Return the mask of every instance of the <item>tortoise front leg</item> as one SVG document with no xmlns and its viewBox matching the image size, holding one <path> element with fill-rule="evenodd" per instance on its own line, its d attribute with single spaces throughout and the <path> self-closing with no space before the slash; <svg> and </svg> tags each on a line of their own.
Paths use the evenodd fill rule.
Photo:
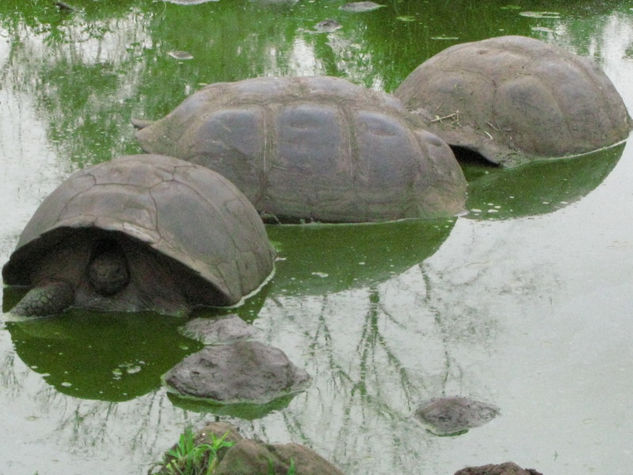
<svg viewBox="0 0 633 475">
<path fill-rule="evenodd" d="M 24 316 L 46 316 L 61 313 L 74 302 L 74 291 L 71 285 L 63 281 L 56 280 L 45 282 L 29 290 L 26 294 L 10 312 L 14 314 Z"/>
</svg>

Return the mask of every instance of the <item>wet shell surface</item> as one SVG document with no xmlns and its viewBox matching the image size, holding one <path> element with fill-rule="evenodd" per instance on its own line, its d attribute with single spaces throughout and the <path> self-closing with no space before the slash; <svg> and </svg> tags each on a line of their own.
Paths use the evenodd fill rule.
<svg viewBox="0 0 633 475">
<path fill-rule="evenodd" d="M 169 296 L 177 296 L 186 307 L 201 305 L 232 305 L 257 288 L 272 272 L 274 255 L 260 217 L 245 196 L 225 178 L 206 168 L 170 157 L 154 155 L 134 155 L 120 158 L 81 170 L 73 174 L 44 200 L 22 233 L 16 248 L 2 272 L 5 284 L 35 286 L 54 279 L 69 283 L 75 291 L 75 305 L 110 310 L 162 310 L 170 307 Z M 130 284 L 116 295 L 100 295 L 92 291 L 84 276 L 96 246 L 104 242 L 120 249 L 125 256 L 130 275 Z"/>
<path fill-rule="evenodd" d="M 393 96 L 354 85 L 346 80 L 330 77 L 303 77 L 299 78 L 257 78 L 231 83 L 212 84 L 189 97 L 164 118 L 138 131 L 137 136 L 145 151 L 175 156 L 214 169 L 236 184 L 248 197 L 260 213 L 291 221 L 304 220 L 339 222 L 363 222 L 453 215 L 464 208 L 466 182 L 450 148 L 443 140 L 423 129 L 420 123 Z"/>
<path fill-rule="evenodd" d="M 439 53 L 423 63 L 408 76 L 394 93 L 407 108 L 417 114 L 429 129 L 439 135 L 451 145 L 474 150 L 492 162 L 508 166 L 518 165 L 534 159 L 577 155 L 603 148 L 626 139 L 631 129 L 631 121 L 622 99 L 609 79 L 593 61 L 536 39 L 518 36 L 506 36 L 456 45 Z"/>
</svg>

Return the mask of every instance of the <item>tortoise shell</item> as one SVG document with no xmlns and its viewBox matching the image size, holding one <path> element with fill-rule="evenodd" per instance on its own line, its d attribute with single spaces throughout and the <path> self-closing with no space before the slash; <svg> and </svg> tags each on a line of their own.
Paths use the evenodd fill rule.
<svg viewBox="0 0 633 475">
<path fill-rule="evenodd" d="M 21 234 L 16 248 L 3 270 L 4 282 L 10 285 L 37 285 L 37 280 L 45 280 L 47 273 L 71 273 L 75 276 L 57 275 L 76 287 L 81 285 L 83 271 L 90 256 L 90 247 L 97 237 L 100 242 L 108 236 L 120 243 L 127 257 L 133 281 L 142 286 L 152 279 L 158 279 L 153 264 L 143 257 L 163 261 L 163 279 L 174 279 L 174 285 L 182 286 L 188 305 L 231 305 L 259 287 L 272 271 L 274 255 L 260 217 L 245 196 L 225 178 L 206 168 L 166 156 L 132 155 L 102 163 L 74 173 L 44 200 Z M 142 302 L 129 302 L 129 310 L 158 309 L 144 307 Z M 153 287 L 160 292 L 161 281 Z M 49 255 L 59 253 L 51 260 Z M 135 295 L 125 297 L 130 301 Z"/>
<path fill-rule="evenodd" d="M 232 83 L 220 83 L 209 85 L 188 98 L 164 118 L 138 131 L 136 135 L 144 150 L 178 157 L 216 170 L 238 186 L 262 214 L 271 214 L 281 219 L 341 222 L 359 222 L 453 215 L 464 208 L 466 182 L 450 148 L 439 138 L 423 129 L 420 123 L 392 96 L 357 86 L 345 80 L 331 77 L 303 77 L 299 78 L 255 78 Z"/>
<path fill-rule="evenodd" d="M 435 132 L 451 145 L 474 150 L 493 163 L 509 166 L 518 165 L 535 158 L 546 158 L 578 155 L 620 142 L 627 137 L 631 128 L 631 121 L 622 99 L 608 78 L 593 61 L 535 39 L 518 36 L 505 36 L 480 41 L 455 45 L 439 53 L 423 63 L 406 78 L 395 92 L 408 109 L 417 114 L 431 131 Z"/>
</svg>

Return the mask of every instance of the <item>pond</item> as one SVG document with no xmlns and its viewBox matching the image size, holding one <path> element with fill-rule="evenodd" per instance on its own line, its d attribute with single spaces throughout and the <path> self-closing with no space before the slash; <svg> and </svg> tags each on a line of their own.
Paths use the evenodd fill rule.
<svg viewBox="0 0 633 475">
<path fill-rule="evenodd" d="M 633 460 L 633 410 L 630 403 L 633 375 L 633 191 L 633 148 L 627 143 L 592 155 L 504 171 L 474 163 L 463 164 L 470 186 L 467 213 L 455 219 L 352 226 L 336 225 L 268 226 L 267 231 L 280 256 L 274 280 L 235 312 L 261 330 L 266 342 L 284 350 L 295 364 L 313 375 L 312 386 L 289 401 L 256 414 L 221 414 L 211 407 L 184 404 L 168 396 L 160 382 L 161 374 L 201 346 L 177 332 L 182 320 L 149 314 L 127 315 L 72 311 L 60 318 L 15 323 L 7 314 L 0 325 L 0 414 L 7 429 L 0 434 L 0 472 L 15 474 L 145 473 L 186 427 L 217 418 L 235 423 L 245 435 L 276 443 L 297 442 L 311 447 L 349 474 L 452 473 L 461 467 L 511 460 L 549 474 L 586 473 L 628 474 Z M 70 12 L 47 0 L 3 0 L 0 5 L 0 141 L 2 217 L 0 258 L 6 262 L 24 226 L 43 198 L 74 170 L 126 153 L 139 153 L 130 119 L 159 118 L 204 84 L 262 76 L 328 74 L 343 77 L 361 85 L 390 92 L 422 61 L 453 44 L 513 33 L 538 38 L 598 61 L 633 112 L 633 1 L 582 1 L 381 0 L 384 7 L 364 12 L 340 10 L 345 0 L 222 0 L 215 2 L 169 2 L 145 0 L 73 0 Z M 458 436 L 438 438 L 411 417 L 421 401 L 440 396 L 464 396 L 494 404 L 501 412 L 493 421 Z M 14 289 L 3 288 L 3 309 L 6 313 L 20 295 Z M 319 33 L 316 24 L 330 18 L 342 26 Z M 224 313 L 212 309 L 198 312 L 197 317 Z"/>
</svg>

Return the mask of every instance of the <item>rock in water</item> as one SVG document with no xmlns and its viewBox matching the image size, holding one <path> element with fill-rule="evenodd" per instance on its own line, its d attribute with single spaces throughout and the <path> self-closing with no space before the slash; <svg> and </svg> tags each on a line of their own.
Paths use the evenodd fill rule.
<svg viewBox="0 0 633 475">
<path fill-rule="evenodd" d="M 337 30 L 342 28 L 341 24 L 335 20 L 331 19 L 327 19 L 320 22 L 315 25 L 315 31 L 319 33 L 329 33 Z"/>
<path fill-rule="evenodd" d="M 415 412 L 416 418 L 426 426 L 430 432 L 442 436 L 458 435 L 471 428 L 482 425 L 492 420 L 499 414 L 499 410 L 494 406 L 463 397 L 446 397 L 432 399 L 422 404 Z"/>
<path fill-rule="evenodd" d="M 295 366 L 281 350 L 255 341 L 239 341 L 233 344 L 210 346 L 186 358 L 164 375 L 163 379 L 168 388 L 182 396 L 226 404 L 248 403 L 257 404 L 264 404 L 289 394 L 305 389 L 311 378 L 305 371 Z"/>
<path fill-rule="evenodd" d="M 524 469 L 512 462 L 506 462 L 501 464 L 492 464 L 475 467 L 468 467 L 458 471 L 453 475 L 543 475 L 543 474 L 533 469 Z"/>
<path fill-rule="evenodd" d="M 190 60 L 194 58 L 193 55 L 186 51 L 177 50 L 173 50 L 168 52 L 168 55 L 173 58 L 179 60 Z"/>
<path fill-rule="evenodd" d="M 340 7 L 341 10 L 349 12 L 358 13 L 367 12 L 375 10 L 386 6 L 384 5 L 369 1 L 361 1 L 359 2 L 354 2 L 348 3 Z"/>
<path fill-rule="evenodd" d="M 304 475 L 342 475 L 343 473 L 331 463 L 309 448 L 295 443 L 281 444 L 269 444 L 258 440 L 242 438 L 235 426 L 224 422 L 213 422 L 208 424 L 194 435 L 194 445 L 206 444 L 213 445 L 214 441 L 222 438 L 230 445 L 220 448 L 217 453 L 213 475 L 245 475 L 274 473 L 279 474 L 297 473 Z M 166 473 L 166 464 L 173 461 L 170 451 L 166 453 L 165 460 L 157 472 L 151 472 L 161 474 Z M 197 467 L 200 473 L 207 473 L 208 465 Z M 171 449 L 175 450 L 177 445 Z"/>
<path fill-rule="evenodd" d="M 197 340 L 206 345 L 213 345 L 231 343 L 240 340 L 254 339 L 259 334 L 258 329 L 247 323 L 238 316 L 233 314 L 228 316 L 219 318 L 198 318 L 188 321 L 180 332 L 188 337 Z"/>
</svg>

